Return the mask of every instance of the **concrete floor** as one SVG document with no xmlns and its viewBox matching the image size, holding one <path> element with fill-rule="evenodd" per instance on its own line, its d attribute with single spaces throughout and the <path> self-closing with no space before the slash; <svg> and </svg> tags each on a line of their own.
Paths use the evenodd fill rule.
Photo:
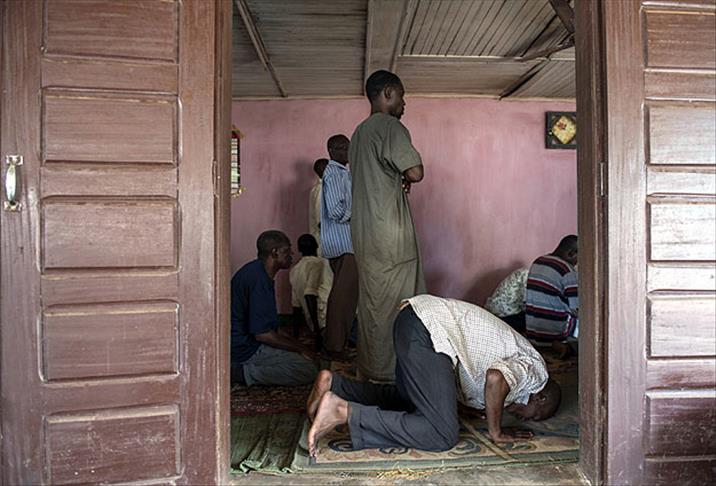
<svg viewBox="0 0 716 486">
<path fill-rule="evenodd" d="M 239 476 L 232 476 L 232 485 L 362 485 L 376 486 L 412 484 L 429 485 L 532 485 L 585 485 L 589 484 L 579 471 L 577 464 L 559 464 L 553 465 L 519 466 L 500 466 L 445 470 L 409 471 L 399 471 L 367 473 L 298 474 L 287 474 L 273 475 L 258 473 L 250 473 Z"/>
</svg>

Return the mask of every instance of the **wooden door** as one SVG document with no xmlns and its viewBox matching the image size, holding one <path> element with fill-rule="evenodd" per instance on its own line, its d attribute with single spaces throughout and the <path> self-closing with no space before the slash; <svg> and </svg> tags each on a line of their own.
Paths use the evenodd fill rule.
<svg viewBox="0 0 716 486">
<path fill-rule="evenodd" d="M 604 455 L 592 457 L 607 484 L 708 484 L 716 474 L 716 26 L 714 0 L 629 0 L 593 2 L 585 0 L 577 3 L 577 26 L 593 26 L 582 34 L 589 36 L 579 66 L 590 65 L 594 76 L 582 76 L 579 85 L 580 95 L 596 97 L 599 110 L 588 113 L 580 132 L 591 134 L 602 149 L 581 155 L 604 158 L 593 163 L 604 163 L 606 212 L 605 229 L 606 254 L 605 323 L 602 335 L 606 345 L 604 388 L 607 414 L 603 433 Z"/>
<path fill-rule="evenodd" d="M 226 374 L 216 372 L 227 361 L 227 330 L 217 323 L 217 277 L 225 278 L 216 250 L 215 174 L 216 146 L 215 131 L 225 110 L 217 108 L 222 80 L 217 77 L 221 45 L 230 25 L 230 3 L 199 0 L 31 0 L 2 2 L 2 64 L 1 145 L 3 188 L 11 175 L 5 158 L 21 156 L 24 163 L 16 169 L 19 208 L 5 207 L 1 212 L 2 368 L 2 473 L 5 484 L 150 482 L 209 483 L 224 479 L 227 463 Z"/>
</svg>

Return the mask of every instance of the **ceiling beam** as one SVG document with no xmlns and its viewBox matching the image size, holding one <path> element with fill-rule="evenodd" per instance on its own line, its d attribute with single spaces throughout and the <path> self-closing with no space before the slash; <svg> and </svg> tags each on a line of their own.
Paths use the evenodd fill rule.
<svg viewBox="0 0 716 486">
<path fill-rule="evenodd" d="M 417 3 L 415 0 L 403 0 L 403 7 L 398 32 L 396 37 L 391 59 L 390 67 L 390 71 L 395 72 L 397 71 L 397 64 L 398 58 L 402 53 L 402 49 L 405 42 L 405 37 L 408 26 L 408 18 L 414 14 Z"/>
<path fill-rule="evenodd" d="M 534 61 L 540 61 L 549 60 L 553 54 L 570 48 L 574 46 L 574 42 L 571 37 L 564 42 L 556 46 L 550 47 L 526 56 L 513 57 L 493 56 L 469 56 L 447 55 L 404 55 L 400 58 L 407 60 L 416 60 L 434 62 L 448 62 L 452 61 L 463 62 L 488 63 L 524 63 Z M 565 58 L 559 61 L 572 61 L 575 59 Z"/>
<path fill-rule="evenodd" d="M 401 53 L 409 21 L 416 7 L 416 0 L 368 0 L 368 5 L 366 29 L 364 80 L 373 72 L 379 69 L 385 69 L 395 72 L 397 67 L 397 60 Z"/>
<path fill-rule="evenodd" d="M 500 95 L 500 99 L 511 96 L 532 79 L 543 69 L 549 64 L 551 56 L 557 52 L 574 47 L 574 37 L 570 35 L 565 41 L 558 45 L 521 58 L 523 62 L 533 61 L 541 58 L 541 61 L 526 72 L 519 78 L 505 89 Z M 559 61 L 567 61 L 565 59 Z"/>
<path fill-rule="evenodd" d="M 514 82 L 504 89 L 500 95 L 498 99 L 502 99 L 510 96 L 519 90 L 523 86 L 532 79 L 543 69 L 548 65 L 550 59 L 546 59 L 531 68 L 527 71 Z"/>
<path fill-rule="evenodd" d="M 574 12 L 572 8 L 569 3 L 569 0 L 549 0 L 552 7 L 556 13 L 559 17 L 562 23 L 567 30 L 570 34 L 574 34 L 575 30 L 574 23 Z"/>
<path fill-rule="evenodd" d="M 248 35 L 253 45 L 259 60 L 267 71 L 268 70 L 278 90 L 282 97 L 287 97 L 287 94 L 275 70 L 252 15 L 245 0 L 235 0 L 235 3 L 245 27 Z"/>
<path fill-rule="evenodd" d="M 574 46 L 574 37 L 570 36 L 563 42 L 556 46 L 550 47 L 526 56 L 525 56 L 520 59 L 524 62 L 541 58 L 548 58 L 557 52 L 568 49 Z"/>
</svg>

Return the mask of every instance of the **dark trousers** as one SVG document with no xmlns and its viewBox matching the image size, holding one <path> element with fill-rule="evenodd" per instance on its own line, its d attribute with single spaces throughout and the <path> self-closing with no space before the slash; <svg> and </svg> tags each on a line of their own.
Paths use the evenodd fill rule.
<svg viewBox="0 0 716 486">
<path fill-rule="evenodd" d="M 459 428 L 455 375 L 451 359 L 445 354 L 435 352 L 429 333 L 409 305 L 398 314 L 393 331 L 396 357 L 396 385 L 380 385 L 358 382 L 334 375 L 330 391 L 350 402 L 351 410 L 349 425 L 353 449 L 395 447 L 408 447 L 431 451 L 443 451 L 451 448 L 458 442 Z"/>
<path fill-rule="evenodd" d="M 326 321 L 326 326 L 323 337 L 324 346 L 328 351 L 339 352 L 343 350 L 346 344 L 356 312 L 358 297 L 358 274 L 355 256 L 349 252 L 337 257 L 328 260 L 334 275 L 332 288 L 327 302 Z"/>
</svg>

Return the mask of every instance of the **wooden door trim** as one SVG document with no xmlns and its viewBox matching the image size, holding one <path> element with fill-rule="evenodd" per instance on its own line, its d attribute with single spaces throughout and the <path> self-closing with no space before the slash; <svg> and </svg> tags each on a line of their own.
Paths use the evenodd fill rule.
<svg viewBox="0 0 716 486">
<path fill-rule="evenodd" d="M 605 103 L 608 114 L 607 133 L 607 184 L 609 191 L 607 208 L 608 232 L 607 236 L 608 300 L 607 365 L 606 390 L 609 415 L 606 433 L 607 460 L 605 480 L 609 483 L 637 483 L 641 480 L 644 455 L 643 446 L 643 406 L 645 382 L 646 298 L 646 179 L 644 121 L 643 42 L 641 24 L 641 6 L 639 0 L 623 0 L 618 2 L 603 2 L 605 40 L 606 82 Z M 616 90 L 610 96 L 610 89 Z"/>
<path fill-rule="evenodd" d="M 4 22 L 6 17 L 5 10 L 7 3 L 5 0 L 0 0 L 0 88 L 3 84 L 2 78 L 4 46 L 4 36 L 2 33 L 6 31 L 7 27 Z M 3 481 L 4 475 L 4 451 L 3 428 L 2 402 L 0 400 L 0 482 Z M 2 335 L 3 323 L 2 316 L 0 313 L 0 398 L 2 395 Z M 3 154 L 2 118 L 3 112 L 3 102 L 0 98 L 0 154 Z M 0 279 L 0 309 L 2 306 L 2 283 Z M 2 234 L 3 230 L 2 225 L 2 218 L 0 218 L 0 242 L 2 242 Z M 3 263 L 2 256 L 2 252 L 0 252 L 0 276 L 2 273 L 2 267 Z M 4 184 L 4 179 L 2 184 L 0 184 L 1 188 Z M 3 193 L 0 197 L 5 197 Z"/>
<path fill-rule="evenodd" d="M 578 147 L 578 203 L 580 321 L 579 379 L 580 415 L 580 469 L 593 485 L 604 483 L 604 437 L 606 414 L 604 389 L 605 375 L 605 307 L 608 288 L 605 281 L 605 211 L 606 187 L 601 179 L 606 168 L 605 148 L 606 144 L 605 75 L 602 3 L 589 0 L 577 0 L 575 7 L 576 35 L 577 112 L 580 126 Z"/>
<path fill-rule="evenodd" d="M 232 74 L 231 57 L 232 29 L 233 14 L 231 1 L 216 0 L 216 26 L 215 55 L 216 59 L 215 108 L 215 122 L 214 145 L 215 149 L 214 200 L 215 228 L 214 238 L 215 250 L 214 273 L 216 277 L 215 294 L 215 317 L 217 384 L 216 400 L 217 456 L 216 471 L 219 485 L 230 483 L 230 436 L 231 432 L 230 419 L 230 286 L 231 195 L 230 176 L 231 170 L 230 149 L 231 115 L 232 104 L 231 95 L 231 78 Z"/>
<path fill-rule="evenodd" d="M 231 3 L 220 0 L 192 0 L 178 4 L 180 9 L 181 57 L 179 93 L 183 118 L 179 128 L 182 142 L 180 163 L 182 170 L 178 176 L 180 219 L 185 228 L 180 234 L 180 244 L 186 255 L 180 256 L 178 282 L 180 300 L 191 304 L 182 309 L 182 342 L 179 374 L 171 378 L 174 394 L 159 396 L 160 389 L 142 388 L 141 393 L 154 397 L 160 406 L 179 404 L 178 425 L 182 439 L 182 470 L 161 480 L 194 484 L 225 483 L 228 478 L 229 415 L 228 380 L 228 244 L 228 174 L 222 179 L 218 178 L 216 168 L 228 167 L 228 140 L 218 145 L 218 126 L 228 124 L 229 113 L 219 101 L 227 98 L 229 78 L 219 79 L 221 61 L 226 74 L 230 41 Z M 25 158 L 20 196 L 24 209 L 21 213 L 0 214 L 2 244 L 2 290 L 18 285 L 39 297 L 39 283 L 28 277 L 38 271 L 36 239 L 30 236 L 32 229 L 37 227 L 37 193 L 26 191 L 25 187 L 36 187 L 40 166 L 40 132 L 37 117 L 9 118 L 14 113 L 39 113 L 38 78 L 40 74 L 41 20 L 44 2 L 8 2 L 0 0 L 0 79 L 4 92 L 19 93 L 15 96 L 3 95 L 0 104 L 1 155 L 23 149 Z M 42 409 L 55 407 L 52 397 L 41 396 L 36 387 L 40 379 L 36 363 L 39 343 L 36 301 L 3 303 L 0 326 L 1 364 L 0 384 L 4 397 L 12 393 L 14 402 L 25 411 L 34 410 L 38 413 L 14 415 L 15 407 L 0 410 L 1 441 L 0 480 L 10 484 L 50 482 L 41 440 L 22 438 L 25 430 L 41 431 Z M 13 363 L 8 349 L 28 349 L 27 342 L 34 347 Z M 226 181 L 226 191 L 219 190 L 218 180 Z M 130 395 L 127 406 L 135 406 Z"/>
<path fill-rule="evenodd" d="M 0 209 L 3 242 L 1 246 L 3 268 L 0 289 L 5 293 L 12 287 L 21 288 L 26 295 L 39 296 L 39 279 L 35 278 L 37 270 L 37 242 L 32 228 L 39 225 L 36 215 L 37 197 L 29 194 L 26 187 L 38 187 L 40 160 L 40 129 L 38 121 L 29 122 L 26 115 L 11 119 L 11 114 L 39 113 L 40 98 L 34 90 L 39 86 L 40 68 L 39 56 L 25 54 L 40 52 L 41 36 L 36 20 L 42 16 L 42 2 L 17 2 L 3 1 L 5 23 L 0 34 L 3 38 L 3 63 L 0 69 L 0 87 L 2 110 L 0 125 L 3 141 L 0 157 L 2 164 L 2 183 L 5 175 L 4 158 L 7 154 L 23 154 L 24 163 L 19 174 L 19 202 L 23 205 L 20 212 L 8 212 Z M 41 443 L 24 440 L 24 430 L 40 428 L 40 415 L 27 419 L 26 413 L 16 417 L 14 413 L 18 409 L 35 410 L 40 402 L 37 386 L 40 379 L 36 372 L 37 365 L 39 324 L 37 316 L 38 302 L 21 299 L 11 305 L 3 300 L 0 310 L 2 357 L 0 380 L 3 397 L 14 391 L 17 405 L 13 407 L 4 407 L 2 415 L 2 481 L 8 484 L 39 483 L 46 481 L 39 453 Z M 14 369 L 8 370 L 9 350 L 26 349 L 28 353 L 12 363 Z M 16 393 L 25 389 L 27 393 Z"/>
</svg>

